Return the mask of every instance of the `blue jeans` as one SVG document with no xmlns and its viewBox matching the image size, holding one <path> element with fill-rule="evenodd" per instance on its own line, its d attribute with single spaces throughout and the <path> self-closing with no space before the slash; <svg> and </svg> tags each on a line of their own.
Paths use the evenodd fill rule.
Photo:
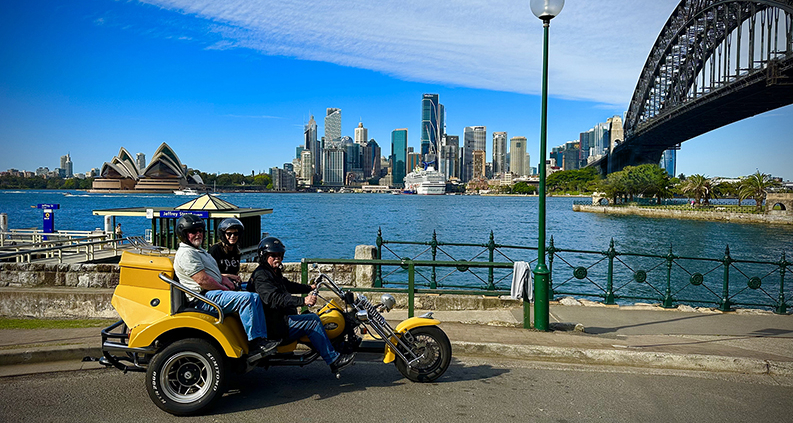
<svg viewBox="0 0 793 423">
<path fill-rule="evenodd" d="M 300 315 L 288 315 L 288 322 L 289 331 L 288 335 L 290 339 L 298 339 L 304 335 L 308 337 L 312 345 L 320 354 L 326 363 L 330 364 L 339 357 L 339 353 L 335 351 L 330 341 L 318 315 L 314 314 L 302 314 Z"/>
<path fill-rule="evenodd" d="M 224 313 L 237 313 L 241 321 L 249 340 L 260 338 L 267 338 L 266 322 L 260 298 L 257 293 L 242 291 L 229 291 L 213 290 L 205 292 L 204 296 L 216 303 L 221 307 Z M 196 308 L 216 313 L 215 308 L 199 300 L 199 302 Z"/>
</svg>

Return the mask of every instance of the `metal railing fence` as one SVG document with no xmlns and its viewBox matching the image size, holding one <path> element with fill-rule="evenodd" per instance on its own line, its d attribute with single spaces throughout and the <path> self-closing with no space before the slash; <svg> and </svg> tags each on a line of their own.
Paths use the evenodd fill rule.
<svg viewBox="0 0 793 423">
<path fill-rule="evenodd" d="M 598 298 L 606 304 L 626 303 L 637 300 L 655 302 L 668 309 L 682 304 L 712 306 L 726 312 L 737 306 L 768 308 L 781 315 L 791 308 L 793 263 L 788 261 L 783 250 L 778 261 L 733 258 L 727 245 L 723 257 L 689 257 L 675 254 L 671 246 L 668 251 L 652 254 L 616 250 L 612 239 L 607 249 L 602 251 L 557 248 L 552 237 L 546 251 L 551 277 L 550 301 L 561 294 Z M 403 287 L 405 278 L 412 278 L 414 287 L 436 293 L 456 291 L 478 295 L 501 295 L 510 291 L 512 280 L 512 266 L 516 260 L 525 260 L 532 269 L 536 261 L 536 247 L 497 244 L 491 231 L 488 242 L 479 244 L 440 242 L 434 232 L 431 241 L 422 242 L 385 240 L 378 229 L 376 258 L 384 262 L 376 265 L 374 288 Z M 410 271 L 404 264 L 412 261 L 423 263 Z"/>
</svg>

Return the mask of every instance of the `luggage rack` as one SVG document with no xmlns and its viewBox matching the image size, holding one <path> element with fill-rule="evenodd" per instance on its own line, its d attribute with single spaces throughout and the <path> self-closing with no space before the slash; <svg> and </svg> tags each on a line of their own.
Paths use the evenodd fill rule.
<svg viewBox="0 0 793 423">
<path fill-rule="evenodd" d="M 150 243 L 140 236 L 135 236 L 131 237 L 127 237 L 127 239 L 132 246 L 132 247 L 137 249 L 141 254 L 156 255 L 167 255 L 170 251 L 167 247 L 157 246 Z"/>
</svg>

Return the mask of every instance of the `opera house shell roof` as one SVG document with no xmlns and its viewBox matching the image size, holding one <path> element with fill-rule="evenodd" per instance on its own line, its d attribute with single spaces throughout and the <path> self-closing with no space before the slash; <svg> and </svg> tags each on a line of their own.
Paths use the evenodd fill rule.
<svg viewBox="0 0 793 423">
<path fill-rule="evenodd" d="M 145 193 L 157 192 L 168 193 L 188 187 L 200 190 L 205 189 L 203 181 L 198 174 L 191 174 L 187 167 L 183 165 L 176 154 L 166 143 L 162 143 L 145 169 L 139 169 L 131 155 L 123 146 L 117 155 L 109 162 L 105 162 L 101 168 L 100 175 L 93 183 L 93 191 L 106 192 L 131 191 Z"/>
</svg>

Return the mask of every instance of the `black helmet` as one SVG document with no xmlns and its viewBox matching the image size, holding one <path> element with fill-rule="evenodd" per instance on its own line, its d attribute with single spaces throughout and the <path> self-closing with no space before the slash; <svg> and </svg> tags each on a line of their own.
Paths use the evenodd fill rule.
<svg viewBox="0 0 793 423">
<path fill-rule="evenodd" d="M 193 214 L 186 214 L 181 216 L 177 222 L 176 229 L 177 236 L 182 243 L 190 244 L 187 233 L 193 232 L 198 229 L 205 230 L 205 222 L 199 217 Z"/>
<path fill-rule="evenodd" d="M 274 237 L 266 237 L 259 242 L 258 249 L 258 258 L 260 263 L 264 261 L 268 255 L 273 254 L 281 254 L 285 253 L 286 249 L 283 243 L 278 239 Z"/>
<path fill-rule="evenodd" d="M 228 240 L 226 236 L 226 231 L 230 229 L 236 228 L 238 232 L 238 243 L 241 238 L 244 231 L 244 226 L 241 221 L 235 218 L 228 218 L 221 221 L 217 229 L 217 235 L 219 240 L 224 244 L 229 244 Z"/>
</svg>

